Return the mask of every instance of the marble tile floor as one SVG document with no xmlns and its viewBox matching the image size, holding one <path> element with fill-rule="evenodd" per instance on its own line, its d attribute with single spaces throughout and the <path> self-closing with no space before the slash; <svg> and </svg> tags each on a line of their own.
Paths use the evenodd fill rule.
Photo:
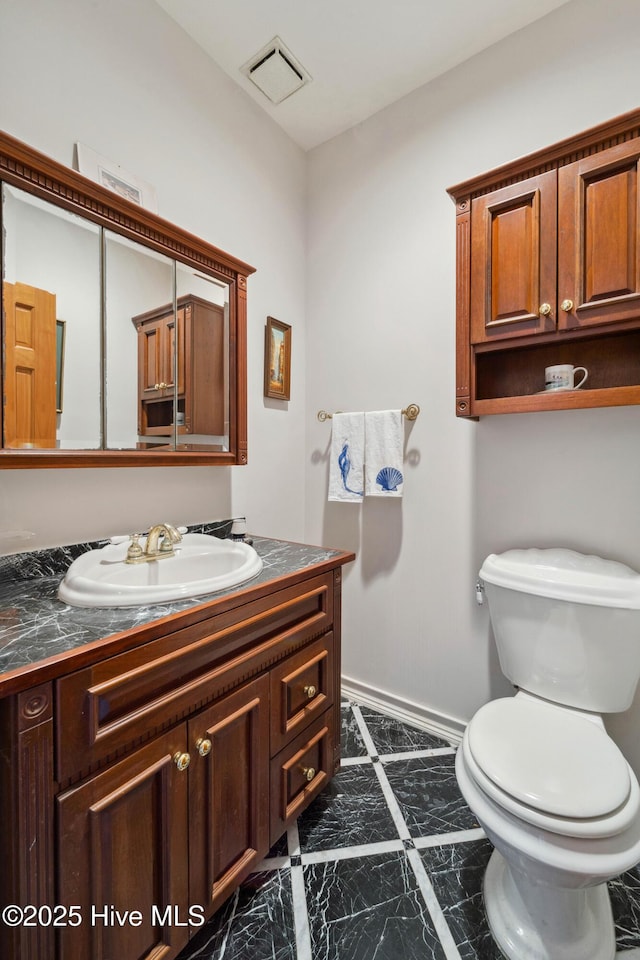
<svg viewBox="0 0 640 960">
<path fill-rule="evenodd" d="M 481 881 L 492 848 L 458 790 L 454 769 L 455 748 L 444 740 L 354 703 L 342 703 L 342 765 L 339 773 L 250 877 L 182 951 L 177 960 L 501 960 L 502 955 L 490 936 L 482 904 Z M 617 960 L 640 960 L 640 866 L 610 884 L 617 939 Z"/>
</svg>

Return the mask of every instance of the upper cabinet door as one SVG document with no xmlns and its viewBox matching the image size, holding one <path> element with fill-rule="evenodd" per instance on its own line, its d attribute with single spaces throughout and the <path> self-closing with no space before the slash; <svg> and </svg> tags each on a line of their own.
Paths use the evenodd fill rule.
<svg viewBox="0 0 640 960">
<path fill-rule="evenodd" d="M 639 190 L 640 139 L 636 138 L 565 166 L 559 173 L 558 327 L 565 329 L 636 319 L 640 311 Z"/>
<path fill-rule="evenodd" d="M 556 221 L 557 177 L 555 169 L 473 199 L 471 225 L 471 343 L 478 343 L 551 331 L 556 328 Z"/>
</svg>

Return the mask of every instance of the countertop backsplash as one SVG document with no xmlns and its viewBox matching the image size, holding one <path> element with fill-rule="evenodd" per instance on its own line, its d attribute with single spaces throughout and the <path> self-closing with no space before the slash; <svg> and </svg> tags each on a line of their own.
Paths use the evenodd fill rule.
<svg viewBox="0 0 640 960">
<path fill-rule="evenodd" d="M 32 580 L 39 577 L 62 576 L 73 561 L 87 551 L 101 548 L 110 542 L 108 538 L 100 540 L 0 556 L 0 582 Z M 204 533 L 224 539 L 229 537 L 233 520 L 219 521 L 190 525 L 186 529 L 191 533 Z"/>
</svg>

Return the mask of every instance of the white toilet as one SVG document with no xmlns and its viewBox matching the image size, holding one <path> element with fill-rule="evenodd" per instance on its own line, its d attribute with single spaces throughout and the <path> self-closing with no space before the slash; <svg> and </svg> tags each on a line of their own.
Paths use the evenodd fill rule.
<svg viewBox="0 0 640 960">
<path fill-rule="evenodd" d="M 492 935 L 508 960 L 613 960 L 615 953 L 614 927 L 606 882 L 640 862 L 640 791 L 636 777 L 616 745 L 606 733 L 600 714 L 623 711 L 630 706 L 640 675 L 640 575 L 622 564 L 562 549 L 529 549 L 488 556 L 480 570 L 502 670 L 518 689 L 516 696 L 489 702 L 478 711 L 468 725 L 456 759 L 456 774 L 462 794 L 495 847 L 484 877 L 484 900 Z"/>
</svg>

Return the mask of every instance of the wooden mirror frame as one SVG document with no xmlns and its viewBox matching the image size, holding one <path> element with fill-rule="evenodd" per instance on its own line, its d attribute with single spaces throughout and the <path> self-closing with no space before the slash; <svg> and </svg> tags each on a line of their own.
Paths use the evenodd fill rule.
<svg viewBox="0 0 640 960">
<path fill-rule="evenodd" d="M 143 208 L 104 188 L 75 171 L 60 164 L 5 133 L 0 132 L 0 180 L 23 190 L 224 282 L 229 285 L 229 376 L 230 398 L 229 450 L 225 451 L 139 450 L 0 449 L 0 468 L 18 468 L 219 465 L 245 464 L 247 460 L 247 402 L 246 313 L 247 278 L 255 269 Z M 0 370 L 0 390 L 4 387 Z M 4 337 L 4 304 L 2 330 Z"/>
</svg>

